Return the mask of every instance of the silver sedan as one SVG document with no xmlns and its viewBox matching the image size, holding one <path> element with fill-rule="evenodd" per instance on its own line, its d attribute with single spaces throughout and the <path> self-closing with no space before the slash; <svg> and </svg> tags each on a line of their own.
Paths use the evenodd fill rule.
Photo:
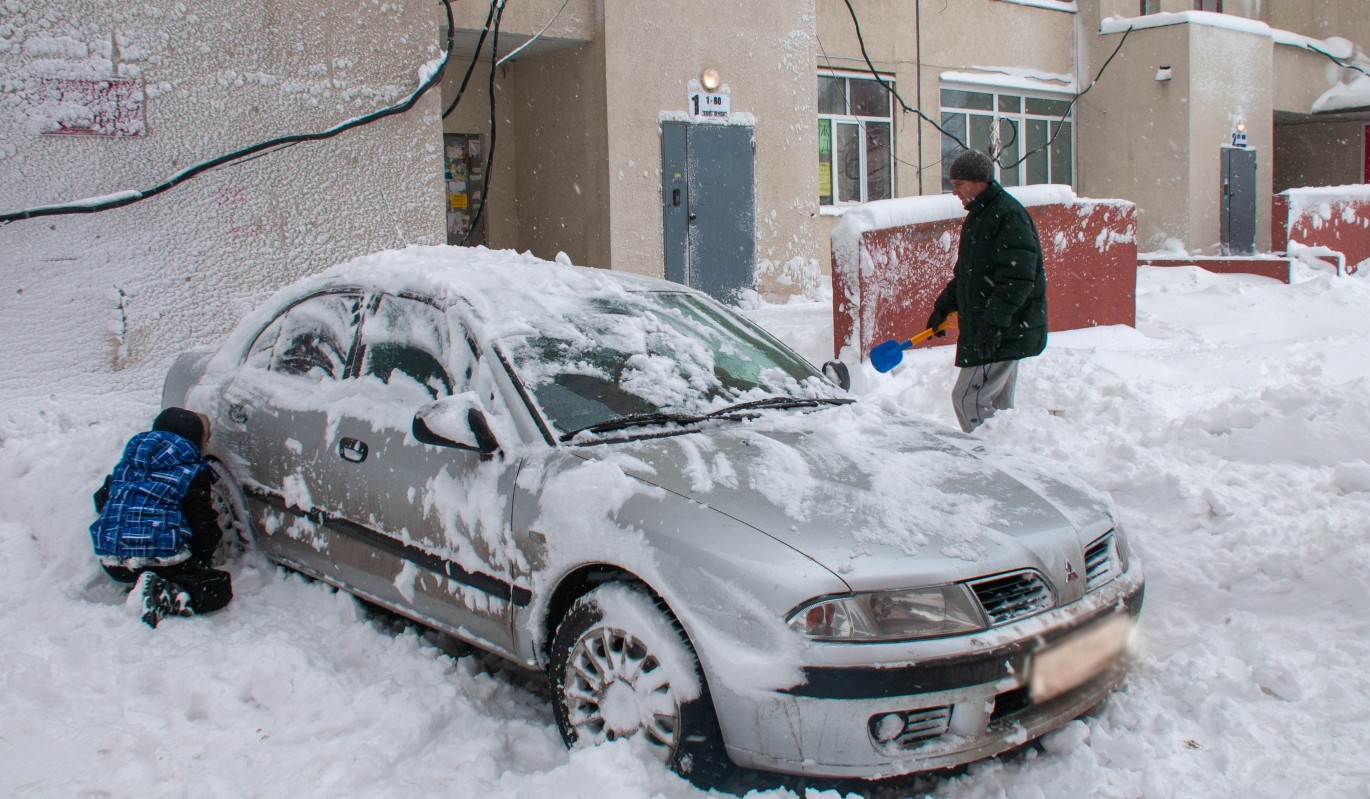
<svg viewBox="0 0 1370 799">
<path fill-rule="evenodd" d="M 186 353 L 169 370 L 162 402 L 208 413 L 225 518 L 270 559 L 549 676 L 560 733 L 571 747 L 636 738 L 676 770 L 704 784 L 736 765 L 794 774 L 870 778 L 955 766 L 1014 748 L 1071 720 L 1101 701 L 1124 679 L 1127 640 L 1144 591 L 1142 573 L 1106 500 L 1050 463 L 985 450 L 977 440 L 853 396 L 747 319 L 695 291 L 656 279 L 546 263 L 528 255 L 444 247 L 416 247 L 364 257 L 288 287 L 240 323 L 219 350 Z"/>
</svg>

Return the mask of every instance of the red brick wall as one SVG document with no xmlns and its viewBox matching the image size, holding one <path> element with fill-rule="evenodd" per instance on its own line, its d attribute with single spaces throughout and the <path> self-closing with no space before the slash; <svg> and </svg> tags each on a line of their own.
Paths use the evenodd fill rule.
<svg viewBox="0 0 1370 799">
<path fill-rule="evenodd" d="M 945 197 L 895 199 L 886 203 L 927 203 L 928 212 L 903 215 L 925 219 L 945 209 L 950 217 L 861 231 L 855 247 L 839 245 L 842 227 L 833 233 L 834 349 L 840 356 L 846 346 L 854 345 L 853 355 L 865 359 L 873 346 L 887 339 L 908 339 L 922 330 L 936 298 L 953 273 L 963 213 Z M 1049 331 L 1118 324 L 1135 325 L 1136 252 L 1136 212 L 1134 204 L 1121 201 L 1078 200 L 1027 205 L 1042 242 L 1048 289 Z M 954 333 L 919 346 L 935 346 L 956 341 Z"/>
<path fill-rule="evenodd" d="M 1290 189 L 1277 195 L 1272 210 L 1272 248 L 1284 250 L 1292 244 L 1313 247 L 1325 247 L 1344 254 L 1347 274 L 1353 274 L 1361 268 L 1370 268 L 1366 262 L 1370 257 L 1370 188 L 1360 185 L 1344 187 L 1317 187 Z"/>
</svg>

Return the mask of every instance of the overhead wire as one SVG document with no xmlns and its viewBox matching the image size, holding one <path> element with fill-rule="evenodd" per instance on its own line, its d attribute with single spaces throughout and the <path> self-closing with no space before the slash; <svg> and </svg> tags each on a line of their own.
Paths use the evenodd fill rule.
<svg viewBox="0 0 1370 799">
<path fill-rule="evenodd" d="M 454 34 L 451 0 L 439 0 L 445 8 L 447 23 L 447 48 L 434 71 L 404 100 L 396 104 L 344 122 L 322 131 L 283 136 L 257 143 L 191 166 L 156 185 L 144 190 L 127 190 L 89 201 L 81 201 L 43 206 L 0 214 L 0 226 L 20 220 L 48 216 L 93 213 L 131 205 L 158 195 L 186 181 L 220 167 L 240 165 L 261 156 L 277 152 L 302 142 L 319 141 L 335 137 L 349 130 L 410 110 L 424 94 L 441 80 L 453 48 Z"/>
<path fill-rule="evenodd" d="M 483 172 L 484 180 L 483 189 L 476 209 L 461 241 L 463 247 L 468 244 L 481 218 L 488 201 L 491 184 L 491 171 L 496 142 L 497 117 L 496 112 L 496 73 L 499 66 L 498 51 L 499 32 L 506 0 L 496 0 L 496 9 L 494 14 L 493 35 L 491 42 L 491 63 L 488 86 L 489 104 L 489 142 L 486 148 L 486 158 Z"/>
<path fill-rule="evenodd" d="M 858 17 L 851 0 L 844 0 L 853 24 L 862 56 L 871 75 L 898 103 L 905 113 L 912 112 L 929 124 L 942 135 L 952 140 L 963 150 L 972 150 L 960 137 L 949 131 L 918 108 L 909 106 L 895 88 L 886 81 L 876 68 L 868 52 Z M 1129 26 L 1113 52 L 1104 63 L 1089 86 L 1074 95 L 1051 135 L 1042 145 L 1030 151 L 1011 164 L 1004 164 L 1001 158 L 1003 145 L 989 155 L 1003 169 L 1015 168 L 1029 157 L 1051 146 L 1062 129 L 1076 102 L 1094 86 L 1117 55 L 1134 28 Z M 1017 127 L 1010 118 L 996 117 L 1008 121 L 1013 134 L 1009 144 L 1017 141 Z"/>
</svg>

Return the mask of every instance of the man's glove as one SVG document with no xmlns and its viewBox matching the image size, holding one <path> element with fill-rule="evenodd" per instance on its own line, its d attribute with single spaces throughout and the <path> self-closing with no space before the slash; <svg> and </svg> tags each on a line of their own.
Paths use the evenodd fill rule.
<svg viewBox="0 0 1370 799">
<path fill-rule="evenodd" d="M 1003 336 L 1003 329 L 989 324 L 985 324 L 977 331 L 975 342 L 975 349 L 978 359 L 987 359 L 993 357 L 1001 345 Z"/>
<path fill-rule="evenodd" d="M 931 329 L 935 331 L 934 336 L 942 337 L 946 335 L 945 331 L 938 329 L 946 320 L 950 313 L 935 308 L 932 312 L 927 321 L 926 329 Z"/>
</svg>

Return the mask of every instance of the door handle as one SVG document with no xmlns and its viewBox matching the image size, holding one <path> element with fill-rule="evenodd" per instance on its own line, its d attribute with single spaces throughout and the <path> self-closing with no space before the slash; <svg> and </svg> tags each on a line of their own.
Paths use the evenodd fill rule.
<svg viewBox="0 0 1370 799">
<path fill-rule="evenodd" d="M 366 460 L 369 453 L 369 449 L 366 443 L 356 439 L 345 437 L 340 440 L 338 447 L 338 452 L 340 457 L 345 460 L 354 463 L 360 463 Z"/>
</svg>

